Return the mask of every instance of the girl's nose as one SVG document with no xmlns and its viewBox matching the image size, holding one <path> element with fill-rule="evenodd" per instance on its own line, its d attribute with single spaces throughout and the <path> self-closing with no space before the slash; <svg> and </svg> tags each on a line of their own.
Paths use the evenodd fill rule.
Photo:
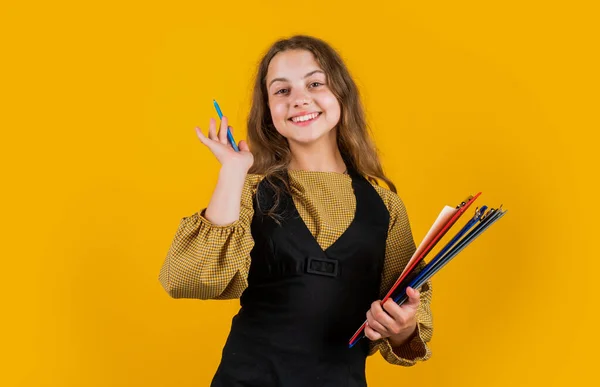
<svg viewBox="0 0 600 387">
<path fill-rule="evenodd" d="M 300 106 L 307 105 L 311 102 L 310 101 L 308 98 L 297 98 L 295 104 L 296 107 Z"/>
<path fill-rule="evenodd" d="M 309 96 L 304 93 L 298 93 L 295 97 L 294 99 L 295 103 L 294 102 L 295 107 L 296 107 L 309 104 L 311 100 L 310 100 Z"/>
</svg>

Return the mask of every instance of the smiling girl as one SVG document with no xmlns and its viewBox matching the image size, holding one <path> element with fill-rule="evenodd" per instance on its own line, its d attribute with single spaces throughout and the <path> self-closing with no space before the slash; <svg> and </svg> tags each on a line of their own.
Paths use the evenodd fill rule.
<svg viewBox="0 0 600 387">
<path fill-rule="evenodd" d="M 238 153 L 227 142 L 228 119 L 223 117 L 218 132 L 215 120 L 211 118 L 207 135 L 197 128 L 197 136 L 221 163 L 218 181 L 207 208 L 182 219 L 159 276 L 164 289 L 174 298 L 223 299 L 240 298 L 240 309 L 235 317 L 211 386 L 366 386 L 365 365 L 367 356 L 379 350 L 388 363 L 409 366 L 428 359 L 431 353 L 427 344 L 432 337 L 431 284 L 427 283 L 419 290 L 408 288 L 409 301 L 400 307 L 390 299 L 383 306 L 380 301 L 407 264 L 415 249 L 406 209 L 393 184 L 385 175 L 368 131 L 357 87 L 339 55 L 325 41 L 307 36 L 295 36 L 274 43 L 259 63 L 248 122 L 248 143 L 240 140 Z M 368 338 L 349 349 L 348 340 L 366 318 L 368 322 L 365 333 Z M 378 186 L 377 179 L 385 182 L 389 189 Z"/>
</svg>

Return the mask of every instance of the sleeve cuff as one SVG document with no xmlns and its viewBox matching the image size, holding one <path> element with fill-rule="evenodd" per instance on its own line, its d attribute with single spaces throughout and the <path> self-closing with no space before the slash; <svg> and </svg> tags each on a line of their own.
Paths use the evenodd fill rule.
<svg viewBox="0 0 600 387">
<path fill-rule="evenodd" d="M 424 361 L 430 358 L 431 352 L 422 336 L 421 328 L 421 324 L 417 324 L 417 332 L 409 341 L 398 347 L 392 347 L 388 339 L 381 340 L 379 344 L 379 350 L 386 361 L 392 364 L 407 366 L 413 366 L 419 361 Z"/>
<path fill-rule="evenodd" d="M 206 207 L 195 214 L 202 225 L 211 229 L 216 229 L 225 230 L 234 228 L 240 224 L 241 220 L 239 219 L 229 224 L 223 225 L 216 225 L 210 221 L 205 217 Z"/>
</svg>

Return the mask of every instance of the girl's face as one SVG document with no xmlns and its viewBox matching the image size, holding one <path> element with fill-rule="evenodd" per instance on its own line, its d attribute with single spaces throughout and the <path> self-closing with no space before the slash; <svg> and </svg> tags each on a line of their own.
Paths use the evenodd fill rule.
<svg viewBox="0 0 600 387">
<path fill-rule="evenodd" d="M 269 65 L 266 79 L 270 111 L 275 127 L 280 134 L 287 138 L 290 144 L 307 145 L 323 139 L 335 141 L 335 127 L 340 119 L 340 106 L 336 98 L 329 88 L 325 74 L 319 66 L 310 51 L 302 50 L 288 50 L 275 55 Z"/>
</svg>

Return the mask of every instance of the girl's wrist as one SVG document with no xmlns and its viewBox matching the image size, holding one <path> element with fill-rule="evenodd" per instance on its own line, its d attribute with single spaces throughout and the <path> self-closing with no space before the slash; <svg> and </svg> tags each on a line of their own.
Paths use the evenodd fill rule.
<svg viewBox="0 0 600 387">
<path fill-rule="evenodd" d="M 221 167 L 220 172 L 219 171 L 220 176 L 224 176 L 236 178 L 236 177 L 245 178 L 248 172 L 249 168 L 242 168 L 238 165 L 227 164 L 223 164 Z"/>
<path fill-rule="evenodd" d="M 393 335 L 389 337 L 390 345 L 393 347 L 399 347 L 405 344 L 411 340 L 417 333 L 417 322 L 415 321 L 413 328 L 401 333 L 397 335 Z"/>
</svg>

